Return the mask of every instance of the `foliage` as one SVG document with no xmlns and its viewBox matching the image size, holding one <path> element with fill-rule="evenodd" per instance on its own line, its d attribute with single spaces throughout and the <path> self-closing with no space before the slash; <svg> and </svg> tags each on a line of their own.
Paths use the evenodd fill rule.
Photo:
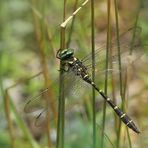
<svg viewBox="0 0 148 148">
<path fill-rule="evenodd" d="M 64 6 L 64 1 L 47 0 L 39 1 L 7 0 L 9 1 L 0 1 L 0 17 L 1 21 L 0 28 L 0 112 L 1 121 L 0 126 L 0 147 L 40 147 L 56 145 L 57 112 L 58 107 L 59 85 L 59 62 L 56 58 L 56 53 L 62 43 L 67 46 L 75 49 L 76 56 L 80 58 L 91 52 L 92 41 L 91 10 L 91 2 L 86 3 L 79 12 L 75 15 L 73 19 L 66 24 L 65 39 L 61 36 L 61 30 L 60 26 L 64 19 L 66 20 L 84 1 L 81 0 L 67 1 Z M 138 59 L 139 63 L 132 70 L 134 74 L 132 81 L 128 81 L 129 93 L 129 100 L 125 102 L 128 113 L 136 120 L 141 130 L 141 135 L 136 135 L 130 131 L 128 136 L 124 126 L 118 127 L 121 128 L 120 139 L 118 139 L 117 133 L 118 121 L 109 107 L 106 108 L 105 130 L 102 129 L 102 115 L 103 105 L 102 98 L 96 95 L 96 133 L 96 147 L 100 146 L 102 141 L 102 137 L 104 137 L 104 147 L 116 147 L 116 143 L 120 142 L 121 147 L 131 146 L 129 142 L 131 138 L 132 147 L 146 147 L 147 143 L 147 132 L 148 132 L 146 116 L 148 112 L 146 104 L 147 102 L 147 88 L 148 84 L 147 75 L 147 56 L 148 52 L 147 48 L 148 42 L 147 12 L 146 2 L 132 0 L 132 2 L 127 1 L 122 2 L 118 1 L 119 32 L 123 32 L 135 25 L 137 17 L 138 24 L 142 29 L 141 39 L 144 50 L 144 54 L 142 58 L 143 64 L 140 65 L 140 60 Z M 82 147 L 93 147 L 92 112 L 92 103 L 91 88 L 83 87 L 77 89 L 72 87 L 71 75 L 67 83 L 67 89 L 70 96 L 66 100 L 65 128 L 64 126 L 65 134 L 64 138 L 65 148 Z M 40 127 L 36 127 L 33 123 L 34 112 L 29 115 L 24 114 L 23 109 L 26 102 L 25 99 L 36 95 L 50 85 L 50 90 L 49 95 L 51 99 L 51 108 L 52 114 L 50 118 L 52 117 L 51 128 L 48 127 L 48 134 L 44 124 Z M 109 24 L 107 21 L 107 1 L 95 1 L 94 10 L 94 31 L 95 37 L 94 41 L 97 48 L 102 43 L 106 43 L 106 34 Z M 114 3 L 110 3 L 111 8 L 110 17 L 111 21 L 110 26 L 113 36 L 116 36 L 115 32 L 116 27 L 114 9 Z M 100 87 L 104 88 L 104 80 L 101 76 L 96 76 L 96 81 L 100 77 L 101 81 L 98 82 Z M 110 80 L 108 85 L 108 94 L 112 96 L 112 85 Z M 117 95 L 120 91 L 115 87 Z M 65 18 L 63 17 L 64 9 L 65 5 Z M 42 101 L 37 104 L 42 106 Z M 131 5 L 133 2 L 136 5 Z M 46 97 L 42 96 L 43 100 Z"/>
</svg>

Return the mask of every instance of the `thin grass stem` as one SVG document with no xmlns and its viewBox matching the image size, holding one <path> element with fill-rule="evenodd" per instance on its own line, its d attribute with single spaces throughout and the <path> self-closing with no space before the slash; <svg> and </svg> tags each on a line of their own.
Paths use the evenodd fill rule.
<svg viewBox="0 0 148 148">
<path fill-rule="evenodd" d="M 10 108 L 10 101 L 7 89 L 5 92 L 5 98 L 4 96 L 5 100 L 4 102 L 5 106 L 5 108 L 6 118 L 8 123 L 9 135 L 10 133 L 11 144 L 12 148 L 15 148 L 16 147 L 15 142 L 16 141 L 15 137 L 13 133 L 14 129 L 13 131 L 13 125 L 10 115 L 10 111 L 11 113 Z"/>
<path fill-rule="evenodd" d="M 117 0 L 114 0 L 115 10 L 115 14 L 116 28 L 116 34 L 117 40 L 118 54 L 118 59 L 119 67 L 118 68 L 120 72 L 119 75 L 119 80 L 120 90 L 120 94 L 122 101 L 122 110 L 124 107 L 124 97 L 122 91 L 123 91 L 122 88 L 122 76 L 121 69 L 122 71 L 121 62 L 120 47 L 119 35 L 119 31 L 118 16 L 118 11 Z M 121 147 L 120 146 L 120 140 L 121 126 L 121 120 L 119 120 L 119 127 L 117 133 L 117 148 Z"/>
<path fill-rule="evenodd" d="M 68 36 L 67 47 L 69 47 L 69 43 L 70 44 L 73 31 L 74 27 L 75 17 L 74 15 L 70 28 L 70 30 Z M 75 0 L 74 8 L 73 9 L 73 13 L 76 9 L 78 4 L 78 0 Z"/>
<path fill-rule="evenodd" d="M 11 107 L 12 101 L 10 99 L 9 94 L 9 90 L 17 86 L 21 83 L 23 83 L 35 77 L 40 75 L 41 73 L 40 71 L 39 73 L 29 78 L 25 79 L 23 79 L 23 78 L 19 80 L 14 84 L 9 87 L 5 90 L 4 99 L 5 110 L 7 122 L 8 122 L 8 127 L 11 140 L 11 144 L 12 148 L 15 148 L 16 146 L 15 141 L 15 137 L 13 131 L 14 131 L 13 129 L 13 125 L 12 120 L 10 116 L 11 112 L 10 114 L 12 107 L 11 109 L 12 105 Z M 33 147 L 36 147 L 34 146 L 38 147 L 36 143 L 33 142 L 33 138 L 29 132 L 26 126 L 24 125 L 23 124 L 25 123 L 22 121 L 17 113 L 15 108 L 13 104 L 13 108 L 16 119 L 20 121 L 19 124 L 20 122 L 21 126 L 23 125 L 24 126 L 21 129 L 23 130 L 25 134 L 28 139 L 28 140 Z"/>
<path fill-rule="evenodd" d="M 129 77 L 128 77 L 129 75 L 128 70 L 128 66 L 125 70 L 124 79 L 124 85 L 123 92 L 124 98 L 127 98 L 129 97 L 126 97 L 126 93 L 128 88 L 128 83 Z M 132 145 L 130 136 L 128 127 L 124 127 L 126 128 L 127 137 L 128 135 L 129 148 L 132 148 Z M 127 101 L 129 100 L 126 99 L 124 103 L 127 104 L 128 104 Z"/>
<path fill-rule="evenodd" d="M 138 24 L 139 15 L 140 13 L 140 9 L 142 2 L 140 0 L 139 5 L 138 9 L 137 7 L 136 17 L 134 25 L 133 35 L 132 38 L 130 52 L 130 56 L 132 53 L 133 47 L 135 39 L 136 35 L 135 37 L 136 33 L 136 28 Z"/>
<path fill-rule="evenodd" d="M 94 18 L 95 14 L 94 13 L 94 7 L 95 3 L 94 5 L 94 0 L 91 0 L 91 42 L 92 48 L 91 46 L 92 50 L 92 81 L 95 82 L 95 31 Z M 92 105 L 93 113 L 92 111 L 93 115 L 93 148 L 96 148 L 96 114 L 95 105 L 96 99 L 95 90 L 92 86 Z"/>
<path fill-rule="evenodd" d="M 90 0 L 85 0 L 81 5 L 81 6 L 76 9 L 72 14 L 72 15 L 67 18 L 67 19 L 62 22 L 60 26 L 63 28 L 65 28 L 68 22 L 74 18 L 77 13 L 78 15 L 78 13 L 89 1 Z"/>
<path fill-rule="evenodd" d="M 5 90 L 5 110 L 8 123 L 10 136 L 11 136 L 11 140 L 13 140 L 12 145 L 13 146 L 15 146 L 15 140 L 14 136 L 15 138 L 13 131 L 13 126 L 12 121 L 10 115 L 10 109 L 13 114 L 14 112 L 14 115 L 16 119 L 18 126 L 20 126 L 20 127 L 28 140 L 28 141 L 32 146 L 34 148 L 38 148 L 40 147 L 34 140 L 31 134 L 28 129 L 24 123 L 24 122 L 18 113 L 15 106 L 11 100 L 9 94 L 9 90 L 19 85 L 20 84 L 30 80 L 31 79 L 40 75 L 43 72 L 40 72 L 35 75 L 28 78 L 23 78 L 19 80 L 14 84 L 9 87 Z"/>
<path fill-rule="evenodd" d="M 108 23 L 107 28 L 107 34 L 106 49 L 106 59 L 105 68 L 108 69 L 109 57 L 110 40 L 110 12 L 111 4 L 110 0 L 108 0 L 107 3 L 107 13 L 108 11 L 107 18 L 107 25 Z M 104 99 L 103 110 L 103 119 L 102 126 L 101 141 L 101 148 L 104 148 L 104 138 L 103 134 L 105 133 L 105 127 L 106 113 L 106 102 Z M 108 79 L 108 71 L 106 71 L 105 74 L 105 84 L 104 91 L 106 95 L 107 93 Z"/>
<path fill-rule="evenodd" d="M 65 105 L 64 90 L 64 79 L 63 74 L 64 74 L 63 70 L 60 70 L 59 79 L 59 98 L 58 113 L 58 120 L 57 135 L 56 148 L 64 148 L 64 137 L 65 121 Z M 65 38 L 65 27 L 61 27 L 60 44 L 60 49 L 62 52 L 63 48 L 64 50 L 66 45 Z M 66 9 L 66 0 L 64 0 L 63 9 L 63 21 L 65 21 Z M 60 61 L 60 69 L 63 69 L 63 61 Z"/>
</svg>

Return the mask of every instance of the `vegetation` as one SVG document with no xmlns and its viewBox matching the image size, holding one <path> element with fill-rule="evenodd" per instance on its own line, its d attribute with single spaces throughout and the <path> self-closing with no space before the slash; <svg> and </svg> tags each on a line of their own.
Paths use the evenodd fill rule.
<svg viewBox="0 0 148 148">
<path fill-rule="evenodd" d="M 147 70 L 148 39 L 147 14 L 147 4 L 145 0 L 119 1 L 109 1 L 79 0 L 69 1 L 47 0 L 39 1 L 33 0 L 29 1 L 17 0 L 0 1 L 0 63 L 0 116 L 1 120 L 0 125 L 0 147 L 5 148 L 13 147 L 32 148 L 48 147 L 67 148 L 72 148 L 76 147 L 81 148 L 114 148 L 131 147 L 129 148 L 141 147 L 146 148 L 148 144 L 147 139 L 148 128 L 147 109 L 147 89 L 148 85 Z M 91 52 L 89 64 L 92 63 L 92 70 L 90 74 L 98 86 L 120 106 L 133 119 L 140 129 L 141 133 L 137 134 L 125 126 L 114 113 L 112 109 L 105 103 L 102 97 L 84 82 L 75 78 L 72 73 L 66 74 L 62 70 L 62 62 L 56 58 L 56 54 L 59 49 L 62 50 L 66 48 L 73 48 L 76 56 L 81 59 Z M 139 57 L 130 64 L 124 64 L 122 54 L 117 56 L 115 66 L 117 66 L 115 71 L 110 63 L 111 47 L 112 40 L 116 40 L 118 49 L 120 50 L 122 43 L 120 35 L 125 32 L 130 28 L 139 26 L 142 30 L 137 39 L 134 29 L 132 38 L 127 37 L 123 43 L 135 40 L 140 41 L 140 48 L 137 50 L 142 52 Z M 105 45 L 102 51 L 109 53 L 101 57 L 95 57 L 95 50 L 103 44 Z M 28 100 L 33 100 L 33 103 L 26 104 Z M 109 71 L 100 71 L 103 69 L 112 69 Z M 105 59 L 103 63 L 97 61 L 102 59 Z M 131 49 L 133 48 L 131 42 Z M 46 88 L 50 88 L 45 91 Z"/>
</svg>

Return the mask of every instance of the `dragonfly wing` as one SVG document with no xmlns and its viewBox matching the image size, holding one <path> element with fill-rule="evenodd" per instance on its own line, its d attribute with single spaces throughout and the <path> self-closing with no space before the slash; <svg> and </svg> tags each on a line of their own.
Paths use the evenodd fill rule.
<svg viewBox="0 0 148 148">
<path fill-rule="evenodd" d="M 36 119 L 34 120 L 35 126 L 40 126 L 44 123 L 45 124 L 47 120 L 46 114 L 47 116 L 47 112 L 48 110 L 50 117 L 51 122 L 55 116 L 51 107 L 52 103 L 54 105 L 56 109 L 56 113 L 58 113 L 57 109 L 58 107 L 58 98 L 59 98 L 56 94 L 56 99 L 52 99 L 50 95 L 49 97 L 49 92 L 51 87 L 56 87 L 53 85 L 56 84 L 58 84 L 58 82 L 53 82 L 55 83 L 53 84 L 47 88 L 46 88 L 42 91 L 36 95 L 32 97 L 29 97 L 25 103 L 24 107 L 24 111 L 25 113 L 29 113 Z M 64 90 L 65 98 L 68 98 L 66 97 L 70 98 L 70 101 L 67 100 L 69 99 L 66 99 L 66 104 L 66 108 L 68 108 L 67 106 L 69 106 L 73 103 L 71 103 L 71 99 L 74 97 L 70 95 L 75 91 L 78 91 L 76 90 L 75 89 L 76 82 L 78 87 L 78 80 L 74 73 L 70 70 L 69 72 L 65 72 L 63 75 L 64 81 Z M 47 104 L 47 99 L 49 100 L 49 104 Z M 54 93 L 57 94 L 57 92 Z M 54 101 L 53 103 L 52 100 Z M 57 88 L 56 89 L 57 91 Z M 71 97 L 68 97 L 69 96 Z"/>
<path fill-rule="evenodd" d="M 133 53 L 137 49 L 139 49 L 140 45 L 140 38 L 141 28 L 139 27 L 135 27 L 137 28 L 131 28 L 127 31 L 126 32 L 121 34 L 119 38 L 120 44 L 120 54 L 127 53 L 125 52 L 130 52 L 130 49 L 133 48 Z M 95 51 L 95 55 L 96 63 L 99 63 L 97 64 L 104 62 L 106 58 L 106 44 L 101 45 L 99 48 L 98 47 Z M 115 59 L 117 59 L 114 57 L 118 57 L 118 52 L 117 39 L 113 39 L 111 42 L 111 46 L 112 52 L 111 57 Z M 91 65 L 92 63 L 92 53 L 90 53 L 81 60 L 84 64 L 85 65 Z M 135 31 L 134 37 L 134 41 L 132 38 L 133 38 L 133 31 Z"/>
<path fill-rule="evenodd" d="M 121 34 L 119 39 L 120 41 L 120 51 L 121 63 L 124 68 L 130 63 L 135 61 L 140 58 L 140 57 L 143 53 L 141 49 L 140 41 L 140 37 L 141 29 L 140 27 L 136 27 L 136 28 L 132 28 L 130 29 L 126 32 L 122 34 Z M 97 71 L 101 73 L 104 71 L 106 71 L 106 64 L 105 66 L 106 60 L 106 49 L 105 51 L 106 46 L 105 44 L 103 45 L 95 51 L 95 55 L 96 71 Z M 119 62 L 118 55 L 118 47 L 116 41 L 116 39 L 114 39 L 111 43 L 111 49 L 109 53 L 109 62 L 113 67 L 117 67 L 118 65 L 118 60 Z M 84 58 L 82 59 L 82 63 L 87 67 L 90 72 L 92 69 L 92 55 L 90 54 Z M 135 40 L 132 41 L 132 38 L 134 29 L 135 29 Z M 131 49 L 132 47 L 132 54 L 130 53 Z M 131 44 L 132 42 L 132 46 Z M 112 69 L 111 67 L 110 69 Z"/>
<path fill-rule="evenodd" d="M 26 113 L 30 113 L 40 109 L 45 108 L 45 98 L 47 97 L 48 93 L 48 88 L 45 89 L 40 93 L 32 97 L 31 97 L 28 99 L 27 100 L 24 107 L 24 112 Z"/>
</svg>

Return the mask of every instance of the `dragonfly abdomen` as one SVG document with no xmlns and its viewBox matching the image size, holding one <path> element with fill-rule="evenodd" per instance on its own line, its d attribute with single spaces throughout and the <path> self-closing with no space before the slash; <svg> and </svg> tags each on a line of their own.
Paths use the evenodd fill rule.
<svg viewBox="0 0 148 148">
<path fill-rule="evenodd" d="M 130 128 L 137 133 L 141 133 L 140 132 L 134 123 L 127 114 L 124 113 L 118 106 L 114 104 L 112 100 L 107 96 L 106 96 L 104 92 L 96 86 L 94 82 L 91 82 L 91 84 L 100 94 L 108 103 L 114 110 L 115 112 L 120 118 L 124 123 L 125 124 Z"/>
</svg>

